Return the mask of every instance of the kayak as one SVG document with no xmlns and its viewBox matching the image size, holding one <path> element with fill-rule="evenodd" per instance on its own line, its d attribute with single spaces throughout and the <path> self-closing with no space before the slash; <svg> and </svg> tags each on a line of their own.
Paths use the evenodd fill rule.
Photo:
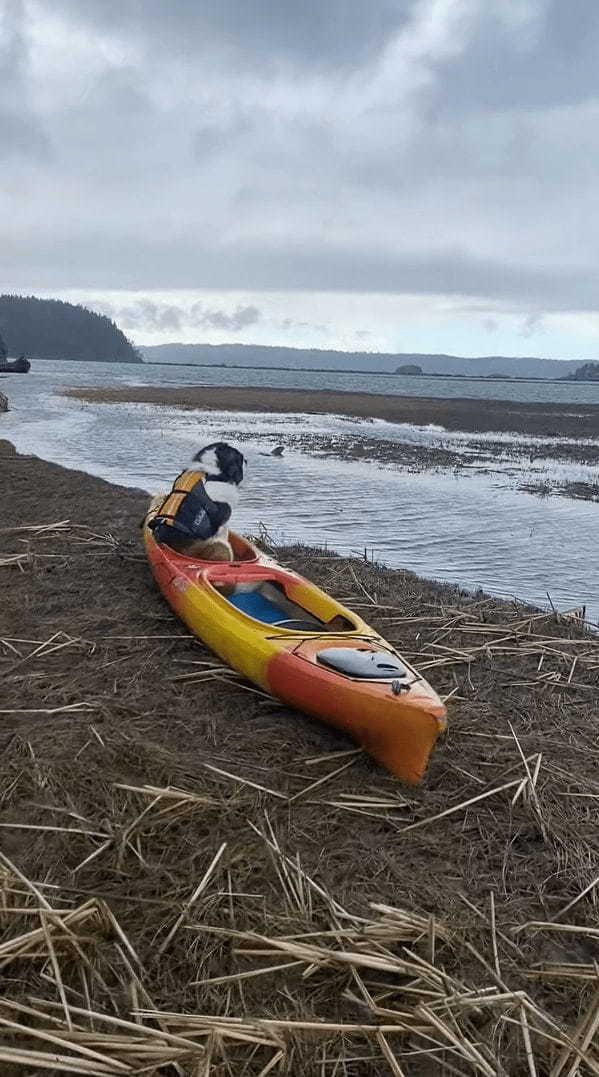
<svg viewBox="0 0 599 1077">
<path fill-rule="evenodd" d="M 438 736 L 446 729 L 446 710 L 437 693 L 400 654 L 363 620 L 307 580 L 283 567 L 236 533 L 229 532 L 235 560 L 230 562 L 214 562 L 187 557 L 156 541 L 147 525 L 153 511 L 149 513 L 143 529 L 146 551 L 155 581 L 173 610 L 192 632 L 225 662 L 258 687 L 292 707 L 325 721 L 351 735 L 370 755 L 402 781 L 415 786 L 422 778 Z"/>
</svg>

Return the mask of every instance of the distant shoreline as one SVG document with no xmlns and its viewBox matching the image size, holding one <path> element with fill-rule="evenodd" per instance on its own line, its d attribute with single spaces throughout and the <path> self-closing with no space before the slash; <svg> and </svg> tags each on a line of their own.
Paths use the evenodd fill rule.
<svg viewBox="0 0 599 1077">
<path fill-rule="evenodd" d="M 104 359 L 100 360 L 80 359 L 31 355 L 30 359 L 36 362 L 58 361 L 62 362 L 103 364 L 113 366 L 129 365 L 146 366 L 178 367 L 218 370 L 237 370 L 280 371 L 295 373 L 321 373 L 348 376 L 355 375 L 381 377 L 450 379 L 471 382 L 504 382 L 518 384 L 524 383 L 575 384 L 599 384 L 599 378 L 575 378 L 571 376 L 556 377 L 483 374 L 467 374 L 436 372 L 424 372 L 420 374 L 400 374 L 395 371 L 375 370 L 368 368 L 351 369 L 343 368 L 286 366 L 259 364 L 208 363 L 141 359 L 112 360 Z"/>
<path fill-rule="evenodd" d="M 554 378 L 539 376 L 481 375 L 424 372 L 420 374 L 406 374 L 389 371 L 366 369 L 351 369 L 279 366 L 249 364 L 180 362 L 148 360 L 143 359 L 144 365 L 151 365 L 222 370 L 273 370 L 300 373 L 323 373 L 345 375 L 361 375 L 406 378 L 444 378 L 456 380 L 490 382 L 497 381 L 519 383 L 570 383 L 575 382 L 598 383 L 598 379 L 575 379 L 570 377 Z"/>
<path fill-rule="evenodd" d="M 63 356 L 62 357 L 52 356 L 42 356 L 32 353 L 28 353 L 28 358 L 33 362 L 69 362 L 78 364 L 83 363 L 88 363 L 94 365 L 107 365 L 111 366 L 132 365 L 138 367 L 144 365 L 149 365 L 143 358 L 137 359 L 88 359 L 90 358 L 81 359 Z"/>
</svg>

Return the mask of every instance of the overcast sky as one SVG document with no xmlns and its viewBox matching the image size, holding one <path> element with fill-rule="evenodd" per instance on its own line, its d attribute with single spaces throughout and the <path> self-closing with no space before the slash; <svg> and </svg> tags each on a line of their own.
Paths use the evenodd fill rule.
<svg viewBox="0 0 599 1077">
<path fill-rule="evenodd" d="M 356 349 L 599 358 L 599 0 L 0 0 L 0 290 L 70 297 L 111 313 L 137 342 L 228 340 Z"/>
</svg>

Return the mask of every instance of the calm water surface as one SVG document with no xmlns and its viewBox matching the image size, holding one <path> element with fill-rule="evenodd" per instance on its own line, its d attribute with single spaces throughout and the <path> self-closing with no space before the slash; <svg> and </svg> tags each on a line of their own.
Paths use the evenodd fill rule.
<svg viewBox="0 0 599 1077">
<path fill-rule="evenodd" d="M 489 379 L 468 379 L 422 376 L 371 375 L 367 374 L 246 368 L 206 367 L 169 364 L 124 364 L 35 361 L 30 377 L 67 385 L 148 386 L 175 386 L 186 385 L 266 387 L 347 391 L 442 398 L 502 399 L 507 401 L 599 404 L 599 383 L 553 382 L 548 381 L 514 382 Z"/>
<path fill-rule="evenodd" d="M 502 445 L 490 473 L 475 464 L 467 473 L 446 471 L 415 474 L 370 463 L 323 459 L 291 449 L 281 460 L 262 455 L 287 436 L 302 433 L 410 441 L 467 452 L 467 435 L 429 428 L 324 416 L 188 412 L 146 405 L 93 405 L 61 397 L 60 388 L 69 385 L 122 385 L 240 384 L 363 389 L 379 392 L 384 381 L 408 393 L 407 382 L 417 383 L 417 395 L 478 395 L 498 395 L 499 386 L 519 394 L 511 399 L 536 399 L 523 392 L 539 393 L 539 383 L 493 383 L 448 381 L 452 393 L 441 393 L 443 379 L 348 376 L 262 371 L 212 370 L 167 366 L 140 367 L 46 362 L 36 364 L 29 376 L 15 375 L 0 379 L 0 389 L 8 394 L 13 411 L 0 417 L 0 435 L 10 438 L 19 449 L 124 484 L 154 492 L 165 486 L 198 445 L 223 436 L 240 442 L 251 464 L 236 522 L 240 529 L 255 531 L 261 521 L 278 540 L 324 543 L 343 552 L 372 553 L 387 564 L 476 589 L 547 605 L 547 591 L 559 609 L 585 603 L 592 618 L 599 621 L 598 504 L 557 497 L 542 499 L 516 489 L 526 472 L 589 480 L 597 469 L 548 461 L 533 465 L 514 459 L 512 450 L 527 439 L 493 435 Z M 542 391 L 568 396 L 546 395 L 542 399 L 577 399 L 571 394 L 592 390 L 599 404 L 599 387 L 545 384 Z"/>
<path fill-rule="evenodd" d="M 353 391 L 380 394 L 444 398 L 499 399 L 518 402 L 599 403 L 599 383 L 553 382 L 548 381 L 514 382 L 483 378 L 479 379 L 396 375 L 347 373 L 299 370 L 265 370 L 257 368 L 213 368 L 174 366 L 169 375 L 166 363 L 156 367 L 158 382 L 153 381 L 153 366 L 148 364 L 139 380 L 128 384 L 173 384 L 170 378 L 175 377 L 174 384 L 223 385 Z"/>
</svg>

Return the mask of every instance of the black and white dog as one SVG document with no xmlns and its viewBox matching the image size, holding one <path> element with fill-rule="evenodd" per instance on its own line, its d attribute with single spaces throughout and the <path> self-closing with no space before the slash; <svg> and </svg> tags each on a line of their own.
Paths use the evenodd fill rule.
<svg viewBox="0 0 599 1077">
<path fill-rule="evenodd" d="M 158 510 L 148 524 L 157 540 L 186 555 L 209 560 L 222 561 L 233 560 L 233 551 L 229 541 L 228 524 L 239 497 L 239 488 L 243 480 L 246 461 L 242 453 L 225 442 L 217 442 L 207 446 L 194 455 L 187 468 L 177 477 L 169 494 L 158 495 L 151 500 L 150 511 Z"/>
</svg>

